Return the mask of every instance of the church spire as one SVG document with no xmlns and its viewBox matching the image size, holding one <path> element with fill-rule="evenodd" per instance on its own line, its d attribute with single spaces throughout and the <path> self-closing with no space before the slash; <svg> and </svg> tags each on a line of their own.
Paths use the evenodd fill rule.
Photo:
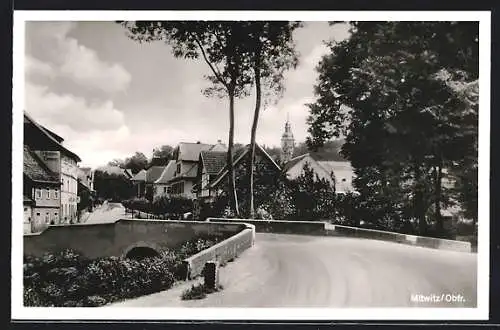
<svg viewBox="0 0 500 330">
<path fill-rule="evenodd" d="M 281 141 L 281 148 L 282 148 L 281 152 L 280 159 L 282 163 L 285 163 L 291 160 L 293 154 L 295 143 L 292 131 L 291 130 L 291 125 L 289 119 L 289 113 L 287 113 L 287 120 L 285 124 L 285 130 L 282 136 Z"/>
</svg>

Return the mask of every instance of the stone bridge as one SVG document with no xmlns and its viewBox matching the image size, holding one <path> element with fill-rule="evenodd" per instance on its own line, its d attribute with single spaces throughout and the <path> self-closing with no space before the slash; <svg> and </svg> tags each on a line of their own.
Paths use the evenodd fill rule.
<svg viewBox="0 0 500 330">
<path fill-rule="evenodd" d="M 245 224 L 239 223 L 231 223 L 184 221 L 146 220 L 121 219 L 113 223 L 92 224 L 56 225 L 48 227 L 45 231 L 35 234 L 24 235 L 24 254 L 40 256 L 47 252 L 59 251 L 66 248 L 72 249 L 87 257 L 92 258 L 107 256 L 132 257 L 136 255 L 155 255 L 165 250 L 177 247 L 184 242 L 196 237 L 207 235 L 225 238 L 232 236 L 249 227 Z"/>
</svg>

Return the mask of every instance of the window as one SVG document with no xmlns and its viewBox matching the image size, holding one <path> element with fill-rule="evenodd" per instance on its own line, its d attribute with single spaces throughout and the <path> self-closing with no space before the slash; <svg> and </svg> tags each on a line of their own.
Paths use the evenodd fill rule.
<svg viewBox="0 0 500 330">
<path fill-rule="evenodd" d="M 166 189 L 167 189 L 167 193 L 172 193 L 172 187 L 171 186 L 167 186 Z"/>
<path fill-rule="evenodd" d="M 167 187 L 164 187 L 164 191 L 162 192 L 167 193 Z"/>
<path fill-rule="evenodd" d="M 50 189 L 46 189 L 46 199 L 50 199 Z"/>
<path fill-rule="evenodd" d="M 35 189 L 35 198 L 37 199 L 41 199 L 42 197 L 42 193 L 41 189 Z"/>
<path fill-rule="evenodd" d="M 46 212 L 45 219 L 45 223 L 49 224 L 48 223 L 50 222 L 49 217 L 49 212 Z"/>
<path fill-rule="evenodd" d="M 40 213 L 38 212 L 35 214 L 38 216 L 40 216 Z"/>
<path fill-rule="evenodd" d="M 54 192 L 54 199 L 58 199 L 59 197 L 59 193 L 57 189 L 55 189 Z"/>
<path fill-rule="evenodd" d="M 181 171 L 181 164 L 177 164 L 177 173 L 180 173 Z"/>
<path fill-rule="evenodd" d="M 69 192 L 70 188 L 70 183 L 68 179 L 67 181 L 67 189 Z"/>
</svg>

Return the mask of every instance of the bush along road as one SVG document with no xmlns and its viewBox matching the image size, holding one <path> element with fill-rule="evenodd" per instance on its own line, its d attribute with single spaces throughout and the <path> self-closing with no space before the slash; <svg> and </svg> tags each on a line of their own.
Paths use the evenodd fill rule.
<svg viewBox="0 0 500 330">
<path fill-rule="evenodd" d="M 217 243 L 224 238 L 215 237 L 201 237 L 185 242 L 175 250 L 164 252 L 161 256 L 138 259 L 131 259 L 116 257 L 105 257 L 92 260 L 86 258 L 72 250 L 65 250 L 55 254 L 47 253 L 42 257 L 24 256 L 24 305 L 42 307 L 80 307 L 101 306 L 109 303 L 169 289 L 175 281 L 182 280 L 184 275 L 182 264 L 183 259 L 195 254 Z"/>
</svg>

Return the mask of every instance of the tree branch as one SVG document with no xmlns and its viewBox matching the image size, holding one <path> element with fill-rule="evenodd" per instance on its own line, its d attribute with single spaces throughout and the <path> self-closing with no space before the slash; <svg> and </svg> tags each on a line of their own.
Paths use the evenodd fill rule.
<svg viewBox="0 0 500 330">
<path fill-rule="evenodd" d="M 204 59 L 218 80 L 229 90 L 227 82 L 225 81 L 220 73 L 220 71 L 212 64 L 208 58 L 204 49 L 199 39 L 193 34 L 195 42 L 196 42 L 202 53 L 202 55 Z"/>
</svg>

